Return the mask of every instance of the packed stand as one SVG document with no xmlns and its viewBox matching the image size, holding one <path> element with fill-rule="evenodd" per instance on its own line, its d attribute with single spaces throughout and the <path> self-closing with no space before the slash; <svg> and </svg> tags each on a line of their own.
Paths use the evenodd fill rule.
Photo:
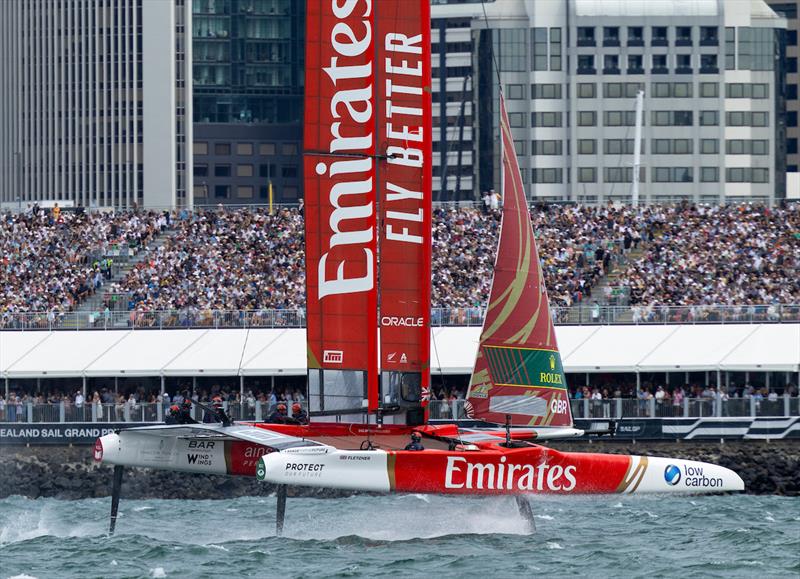
<svg viewBox="0 0 800 579">
<path fill-rule="evenodd" d="M 759 205 L 711 206 L 683 204 L 676 206 L 658 206 L 643 208 L 638 220 L 642 237 L 648 241 L 644 255 L 627 266 L 621 274 L 621 282 L 629 288 L 631 305 L 640 306 L 634 313 L 643 319 L 656 314 L 654 306 L 697 305 L 695 316 L 712 316 L 717 314 L 702 307 L 706 305 L 754 305 L 797 304 L 800 300 L 800 204 L 771 208 Z M 767 320 L 771 313 L 766 309 Z"/>
<path fill-rule="evenodd" d="M 0 325 L 7 325 L 14 313 L 41 312 L 59 313 L 73 310 L 80 301 L 92 295 L 111 278 L 114 264 L 112 255 L 119 255 L 119 247 L 135 252 L 150 242 L 159 230 L 166 228 L 168 216 L 157 213 L 88 213 L 62 210 L 57 206 L 49 210 L 44 210 L 35 205 L 20 214 L 8 212 L 0 213 Z"/>
</svg>

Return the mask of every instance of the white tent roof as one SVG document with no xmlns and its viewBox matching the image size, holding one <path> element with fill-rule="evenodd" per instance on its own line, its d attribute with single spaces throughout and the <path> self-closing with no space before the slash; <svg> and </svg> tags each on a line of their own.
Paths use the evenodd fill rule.
<svg viewBox="0 0 800 579">
<path fill-rule="evenodd" d="M 29 332 L 0 332 L 0 373 L 9 378 L 101 376 L 236 376 L 303 375 L 306 371 L 305 329 L 228 329 L 224 330 L 153 330 Z M 800 371 L 800 324 L 726 324 L 719 325 L 559 326 L 556 330 L 565 370 L 569 372 L 609 372 L 731 370 Z M 469 374 L 472 370 L 481 329 L 477 327 L 432 328 L 431 369 L 434 374 Z"/>
<path fill-rule="evenodd" d="M 761 326 L 724 357 L 720 363 L 720 370 L 742 371 L 760 369 L 791 372 L 800 369 L 800 323 L 791 325 Z"/>
</svg>

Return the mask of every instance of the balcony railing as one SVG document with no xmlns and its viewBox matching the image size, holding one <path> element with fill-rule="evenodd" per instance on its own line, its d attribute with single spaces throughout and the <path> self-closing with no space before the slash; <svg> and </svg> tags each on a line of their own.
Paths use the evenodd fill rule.
<svg viewBox="0 0 800 579">
<path fill-rule="evenodd" d="M 254 328 L 304 328 L 306 323 L 306 312 L 302 309 L 228 310 L 173 310 L 142 312 L 115 311 L 91 313 L 79 312 L 57 313 L 53 312 L 7 313 L 0 316 L 0 331 L 39 331 L 132 330 Z M 714 324 L 737 323 L 800 323 L 800 304 L 743 306 L 704 305 L 694 306 L 660 306 L 588 305 L 550 308 L 555 324 L 570 325 L 649 324 Z M 484 311 L 482 307 L 467 308 L 435 308 L 431 310 L 431 325 L 435 327 L 462 326 L 482 326 Z M 612 295 L 612 300 L 627 301 L 627 295 L 622 290 L 618 296 Z"/>
<path fill-rule="evenodd" d="M 800 416 L 800 397 L 779 396 L 775 400 L 751 398 L 724 399 L 719 395 L 715 398 L 685 398 L 679 402 L 669 401 L 626 399 L 605 399 L 601 400 L 575 399 L 570 400 L 573 417 L 577 419 L 668 418 L 724 417 L 789 417 Z M 169 404 L 155 403 L 135 403 L 127 401 L 116 404 L 84 404 L 80 406 L 63 402 L 55 404 L 38 404 L 28 403 L 8 405 L 0 409 L 0 423 L 148 423 L 163 422 L 169 408 Z M 276 405 L 263 401 L 223 403 L 224 408 L 235 421 L 265 421 L 274 410 Z M 464 399 L 452 400 L 432 400 L 429 405 L 430 418 L 434 420 L 460 419 L 467 418 Z M 197 406 L 192 406 L 192 417 L 203 422 L 205 411 Z M 300 401 L 301 405 L 307 410 L 307 401 Z"/>
</svg>

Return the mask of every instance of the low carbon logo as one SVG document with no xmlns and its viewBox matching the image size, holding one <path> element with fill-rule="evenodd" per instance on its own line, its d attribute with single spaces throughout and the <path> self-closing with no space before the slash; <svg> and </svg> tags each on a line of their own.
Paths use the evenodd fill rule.
<svg viewBox="0 0 800 579">
<path fill-rule="evenodd" d="M 674 486 L 680 482 L 681 478 L 681 472 L 678 466 L 672 465 L 668 465 L 665 469 L 664 474 L 664 478 L 667 484 Z"/>
</svg>

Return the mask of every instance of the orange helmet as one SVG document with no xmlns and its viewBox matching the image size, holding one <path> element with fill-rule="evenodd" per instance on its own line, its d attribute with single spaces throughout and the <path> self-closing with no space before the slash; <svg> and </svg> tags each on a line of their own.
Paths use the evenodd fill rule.
<svg viewBox="0 0 800 579">
<path fill-rule="evenodd" d="M 299 403 L 295 402 L 292 406 L 292 412 L 294 413 L 298 413 L 302 410 L 302 406 Z"/>
<path fill-rule="evenodd" d="M 285 412 L 287 409 L 286 405 L 282 403 L 277 405 L 277 410 L 283 412 Z"/>
</svg>

